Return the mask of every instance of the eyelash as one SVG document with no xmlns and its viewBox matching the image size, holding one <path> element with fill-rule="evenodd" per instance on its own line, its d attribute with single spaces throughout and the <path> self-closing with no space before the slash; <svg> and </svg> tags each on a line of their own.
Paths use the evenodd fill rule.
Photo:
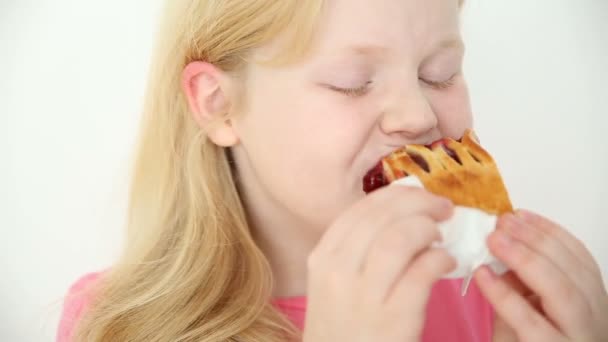
<svg viewBox="0 0 608 342">
<path fill-rule="evenodd" d="M 353 88 L 342 88 L 333 86 L 329 86 L 330 89 L 337 91 L 346 95 L 350 97 L 359 97 L 364 95 L 367 93 L 372 82 L 368 81 L 367 83 L 359 87 Z M 451 78 L 445 81 L 439 81 L 441 82 L 427 80 L 420 78 L 418 79 L 431 87 L 438 90 L 443 90 L 447 89 L 451 87 L 455 84 L 456 75 L 453 75 Z"/>
<path fill-rule="evenodd" d="M 437 90 L 442 90 L 447 89 L 454 85 L 456 79 L 456 75 L 453 75 L 451 78 L 445 81 L 441 81 L 439 82 L 427 80 L 420 78 L 418 79 L 420 80 L 431 87 Z"/>
<path fill-rule="evenodd" d="M 369 87 L 372 83 L 372 81 L 369 81 L 363 85 L 359 87 L 353 88 L 343 88 L 332 86 L 330 84 L 329 88 L 332 90 L 337 91 L 346 95 L 350 97 L 359 97 L 364 95 L 369 91 Z"/>
</svg>

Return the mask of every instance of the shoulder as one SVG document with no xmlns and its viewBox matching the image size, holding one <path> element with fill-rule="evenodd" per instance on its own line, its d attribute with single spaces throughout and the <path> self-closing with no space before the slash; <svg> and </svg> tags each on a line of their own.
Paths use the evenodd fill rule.
<svg viewBox="0 0 608 342">
<path fill-rule="evenodd" d="M 92 294 L 89 290 L 93 284 L 94 285 L 101 275 L 100 271 L 99 272 L 87 273 L 76 280 L 69 288 L 63 300 L 63 306 L 58 329 L 56 341 L 59 342 L 69 342 L 71 333 L 78 320 L 88 305 L 92 298 Z"/>
</svg>

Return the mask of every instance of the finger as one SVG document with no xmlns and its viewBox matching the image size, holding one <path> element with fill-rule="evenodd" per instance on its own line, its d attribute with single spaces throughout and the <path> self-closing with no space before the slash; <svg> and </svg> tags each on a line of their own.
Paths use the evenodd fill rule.
<svg viewBox="0 0 608 342">
<path fill-rule="evenodd" d="M 375 210 L 372 218 L 381 213 L 386 212 L 390 214 L 397 214 L 403 217 L 409 216 L 413 214 L 422 214 L 427 215 L 437 221 L 444 221 L 452 215 L 453 204 L 450 200 L 434 194 L 424 189 L 410 186 L 400 185 L 386 187 L 368 195 L 372 206 Z"/>
<path fill-rule="evenodd" d="M 440 234 L 435 222 L 427 217 L 421 216 L 417 216 L 379 234 L 378 238 L 373 242 L 365 261 L 362 274 L 364 280 L 369 287 L 374 289 L 371 299 L 378 302 L 384 301 L 388 293 L 399 277 L 404 271 L 415 255 L 428 248 L 432 242 L 440 239 Z"/>
<path fill-rule="evenodd" d="M 510 238 L 508 234 L 499 229 L 491 234 L 488 241 L 491 252 L 509 268 L 535 293 L 541 298 L 542 308 L 556 325 L 560 327 L 563 332 L 570 336 L 577 336 L 585 328 L 585 321 L 591 317 L 591 309 L 588 300 L 571 279 L 563 272 L 544 256 L 533 251 L 522 243 Z"/>
<path fill-rule="evenodd" d="M 506 214 L 499 219 L 498 226 L 499 229 L 503 229 L 510 234 L 511 237 L 521 242 L 533 251 L 544 256 L 563 272 L 566 274 L 577 274 L 577 276 L 571 278 L 578 288 L 585 293 L 588 297 L 597 291 L 593 286 L 597 283 L 597 276 L 584 265 L 578 257 L 558 239 L 545 231 L 537 228 L 526 222 L 518 216 L 511 214 Z"/>
<path fill-rule="evenodd" d="M 391 191 L 387 191 L 385 196 L 374 197 L 374 202 L 370 204 L 370 209 L 364 208 L 362 213 L 349 224 L 342 228 L 344 232 L 333 237 L 338 241 L 332 241 L 334 258 L 344 270 L 357 273 L 361 271 L 366 256 L 372 242 L 380 232 L 390 227 L 401 224 L 411 216 L 424 216 L 432 221 L 444 218 L 450 214 L 452 205 L 449 201 L 429 193 L 421 189 L 415 189 L 395 186 Z"/>
<path fill-rule="evenodd" d="M 484 296 L 491 304 L 497 313 L 517 334 L 518 340 L 525 341 L 537 341 L 541 342 L 558 341 L 563 341 L 564 338 L 557 329 L 530 305 L 524 297 L 523 297 L 504 280 L 493 274 L 491 270 L 486 267 L 481 267 L 475 272 L 474 277 L 477 284 Z"/>
<path fill-rule="evenodd" d="M 500 275 L 500 279 L 501 279 L 514 290 L 518 293 L 529 302 L 531 306 L 539 312 L 539 313 L 544 314 L 539 296 L 534 293 L 528 286 L 524 284 L 521 280 L 513 271 L 510 270 L 504 274 Z"/>
<path fill-rule="evenodd" d="M 519 278 L 511 269 L 504 274 L 499 277 L 509 284 L 509 286 L 519 293 L 523 296 L 528 296 L 533 294 L 533 293 Z"/>
<path fill-rule="evenodd" d="M 411 306 L 413 309 L 410 313 L 416 317 L 424 317 L 427 302 L 430 295 L 433 284 L 443 276 L 456 268 L 456 262 L 444 249 L 438 248 L 431 248 L 419 254 L 410 264 L 405 271 L 403 275 L 395 284 L 386 301 L 394 310 L 398 310 L 405 305 Z"/>
<path fill-rule="evenodd" d="M 322 237 L 319 242 L 316 249 L 321 252 L 327 252 L 332 251 L 343 244 L 346 236 L 351 233 L 354 227 L 359 226 L 363 220 L 372 221 L 374 227 L 377 223 L 394 216 L 393 212 L 404 214 L 415 212 L 426 212 L 432 217 L 438 220 L 445 220 L 451 216 L 453 204 L 444 198 L 435 195 L 423 189 L 405 186 L 388 186 L 372 193 L 356 203 L 328 229 Z"/>
<path fill-rule="evenodd" d="M 600 269 L 593 256 L 586 247 L 583 242 L 556 223 L 546 218 L 527 210 L 522 209 L 517 211 L 517 215 L 529 224 L 556 238 L 578 258 L 585 265 L 596 274 L 601 274 Z"/>
</svg>

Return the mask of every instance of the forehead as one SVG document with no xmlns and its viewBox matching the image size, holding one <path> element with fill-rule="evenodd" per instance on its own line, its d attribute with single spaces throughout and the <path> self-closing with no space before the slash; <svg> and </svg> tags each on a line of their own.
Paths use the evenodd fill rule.
<svg viewBox="0 0 608 342">
<path fill-rule="evenodd" d="M 459 44 L 460 40 L 459 25 L 459 0 L 328 0 L 319 24 L 318 38 L 315 50 L 322 54 L 334 54 L 340 52 L 368 53 L 381 52 L 386 49 L 396 53 L 417 53 L 441 45 Z"/>
</svg>

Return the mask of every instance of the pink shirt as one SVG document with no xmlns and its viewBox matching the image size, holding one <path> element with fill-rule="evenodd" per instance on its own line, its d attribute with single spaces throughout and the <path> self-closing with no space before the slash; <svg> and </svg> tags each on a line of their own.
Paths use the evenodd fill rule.
<svg viewBox="0 0 608 342">
<path fill-rule="evenodd" d="M 427 309 L 426 323 L 424 329 L 422 342 L 442 342 L 446 341 L 463 342 L 488 342 L 492 341 L 493 321 L 493 311 L 489 304 L 482 296 L 473 281 L 465 298 L 460 296 L 460 288 L 461 280 L 440 280 L 433 288 Z M 79 293 L 98 278 L 99 273 L 91 273 L 84 276 L 71 286 L 65 301 L 57 335 L 57 342 L 70 342 L 70 335 L 76 322 L 86 307 L 90 299 L 84 292 Z M 306 297 L 289 297 L 275 300 L 275 304 L 298 328 L 303 329 L 306 309 Z"/>
</svg>

